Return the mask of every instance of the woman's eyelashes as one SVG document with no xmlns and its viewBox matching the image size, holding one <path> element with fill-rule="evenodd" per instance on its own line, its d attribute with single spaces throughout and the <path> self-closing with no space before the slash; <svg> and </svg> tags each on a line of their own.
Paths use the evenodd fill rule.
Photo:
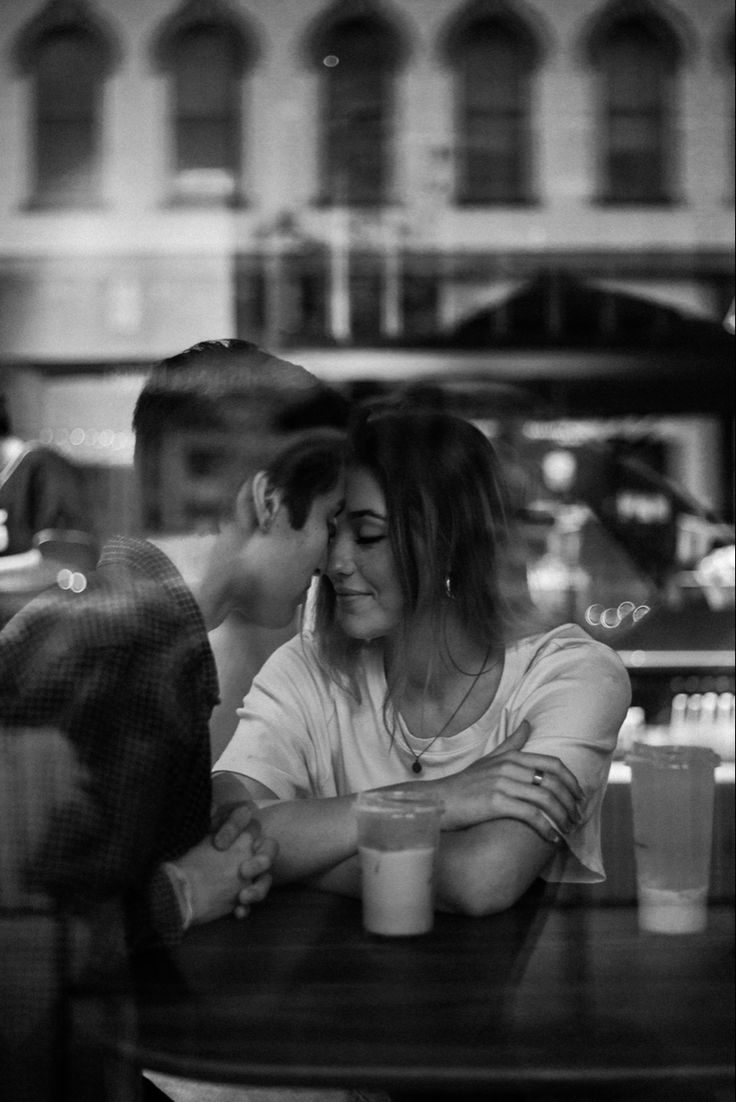
<svg viewBox="0 0 736 1102">
<path fill-rule="evenodd" d="M 386 538 L 385 534 L 366 534 L 356 533 L 355 538 L 356 544 L 363 546 L 376 544 L 382 541 Z"/>
</svg>

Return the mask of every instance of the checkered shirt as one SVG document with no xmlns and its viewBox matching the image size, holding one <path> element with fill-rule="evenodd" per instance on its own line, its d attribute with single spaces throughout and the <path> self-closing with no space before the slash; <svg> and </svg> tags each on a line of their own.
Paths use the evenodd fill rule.
<svg viewBox="0 0 736 1102">
<path fill-rule="evenodd" d="M 65 907 L 82 910 L 114 895 L 125 898 L 134 942 L 175 941 L 181 934 L 181 915 L 169 880 L 160 864 L 181 855 L 202 839 L 208 830 L 211 791 L 208 720 L 219 695 L 215 663 L 200 610 L 177 570 L 163 553 L 146 541 L 117 537 L 104 547 L 98 569 L 83 592 L 50 590 L 23 608 L 0 632 L 0 722 L 5 741 L 44 731 L 67 740 L 81 778 L 61 800 L 49 800 L 41 798 L 43 769 L 37 752 L 12 791 L 17 845 L 33 839 L 26 856 L 24 890 L 47 895 Z"/>
</svg>

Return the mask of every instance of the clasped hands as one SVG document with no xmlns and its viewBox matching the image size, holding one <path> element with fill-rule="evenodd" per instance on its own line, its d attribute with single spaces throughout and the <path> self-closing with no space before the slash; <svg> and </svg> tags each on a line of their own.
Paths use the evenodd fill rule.
<svg viewBox="0 0 736 1102">
<path fill-rule="evenodd" d="M 192 924 L 204 923 L 232 912 L 238 918 L 246 918 L 252 905 L 265 899 L 273 882 L 270 870 L 278 850 L 275 840 L 263 835 L 255 804 L 245 794 L 241 786 L 233 797 L 213 804 L 211 815 L 210 834 L 175 862 L 189 885 Z"/>
</svg>

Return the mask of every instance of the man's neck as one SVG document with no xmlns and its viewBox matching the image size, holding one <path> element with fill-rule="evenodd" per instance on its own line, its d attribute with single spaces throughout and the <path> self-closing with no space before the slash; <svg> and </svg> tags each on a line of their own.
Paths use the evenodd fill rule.
<svg viewBox="0 0 736 1102">
<path fill-rule="evenodd" d="M 204 582 L 207 575 L 207 568 L 212 552 L 214 536 L 185 534 L 177 535 L 163 535 L 157 534 L 146 537 L 151 543 L 162 551 L 179 571 L 200 608 L 208 630 L 212 630 L 220 622 L 214 609 L 204 595 Z"/>
</svg>

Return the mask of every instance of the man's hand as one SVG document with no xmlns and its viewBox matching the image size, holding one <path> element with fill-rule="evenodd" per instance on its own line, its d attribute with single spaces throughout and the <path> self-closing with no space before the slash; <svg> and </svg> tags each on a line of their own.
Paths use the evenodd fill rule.
<svg viewBox="0 0 736 1102">
<path fill-rule="evenodd" d="M 265 871 L 250 879 L 245 875 L 243 866 L 241 866 L 241 879 L 243 885 L 239 890 L 233 912 L 236 918 L 245 918 L 250 912 L 251 904 L 264 901 L 274 881 L 270 871 Z M 256 843 L 257 848 L 253 860 L 257 862 L 259 867 L 264 864 L 268 870 L 271 869 L 278 853 L 278 843 L 272 838 L 264 837 Z"/>
<path fill-rule="evenodd" d="M 209 836 L 174 862 L 186 878 L 190 890 L 193 924 L 203 923 L 233 912 L 238 917 L 246 917 L 252 903 L 262 901 L 267 895 L 272 883 L 270 869 L 278 849 L 276 842 L 268 838 L 254 838 L 250 830 L 244 830 L 226 850 L 217 849 Z"/>
<path fill-rule="evenodd" d="M 269 870 L 278 853 L 278 845 L 274 840 L 263 835 L 257 807 L 244 783 L 231 773 L 216 773 L 212 780 L 213 797 L 210 821 L 211 840 L 214 848 L 222 852 L 227 851 L 244 836 L 251 837 L 253 861 L 266 862 Z M 242 873 L 243 886 L 239 888 L 232 912 L 239 918 L 247 917 L 252 903 L 262 901 L 268 893 L 272 884 L 271 872 L 262 871 L 261 875 L 252 876 L 245 869 Z"/>
<path fill-rule="evenodd" d="M 436 782 L 428 782 L 444 802 L 445 808 L 442 824 L 444 830 L 456 830 L 494 819 L 516 819 L 528 824 L 546 841 L 556 841 L 580 824 L 584 794 L 572 772 L 557 757 L 525 752 L 523 748 L 531 732 L 530 724 L 525 720 L 499 747 L 458 773 Z"/>
</svg>

